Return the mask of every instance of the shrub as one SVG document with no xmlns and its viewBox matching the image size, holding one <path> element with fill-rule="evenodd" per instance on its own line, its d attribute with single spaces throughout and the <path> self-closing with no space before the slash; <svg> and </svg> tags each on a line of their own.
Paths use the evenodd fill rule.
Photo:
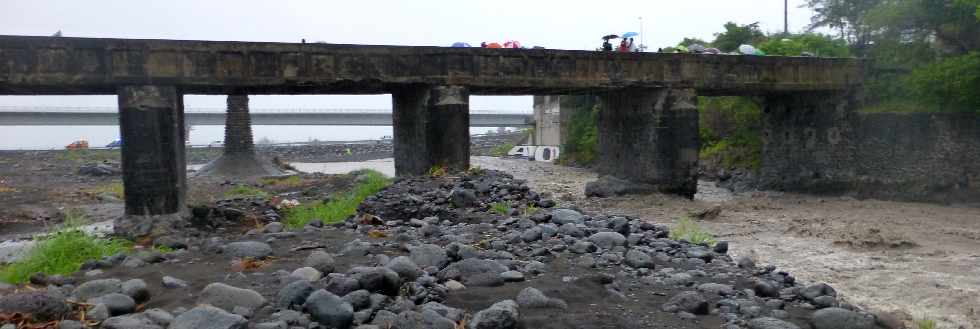
<svg viewBox="0 0 980 329">
<path fill-rule="evenodd" d="M 326 224 L 330 224 L 342 221 L 356 213 L 357 208 L 364 199 L 379 192 L 391 183 L 390 179 L 379 172 L 371 170 L 364 170 L 351 173 L 358 177 L 358 181 L 350 190 L 337 195 L 329 201 L 305 204 L 286 210 L 285 215 L 287 228 L 300 228 L 313 220 L 317 219 Z"/>
<path fill-rule="evenodd" d="M 684 240 L 695 244 L 713 246 L 716 242 L 712 234 L 709 233 L 704 230 L 696 223 L 688 217 L 681 217 L 676 224 L 670 231 L 670 238 L 676 240 Z"/>
</svg>

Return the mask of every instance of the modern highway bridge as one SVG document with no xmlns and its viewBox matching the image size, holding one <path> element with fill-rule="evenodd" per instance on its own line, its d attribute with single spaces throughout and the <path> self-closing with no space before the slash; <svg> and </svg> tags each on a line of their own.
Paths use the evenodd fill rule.
<svg viewBox="0 0 980 329">
<path fill-rule="evenodd" d="M 392 113 L 390 109 L 251 109 L 250 115 L 252 125 L 306 125 L 329 126 L 392 126 Z M 0 106 L 0 126 L 106 126 L 119 124 L 119 114 L 117 108 L 111 107 L 47 107 L 25 106 Z M 515 111 L 489 110 L 469 110 L 470 127 L 513 127 L 530 126 L 534 124 L 532 114 Z M 185 111 L 185 123 L 192 126 L 205 125 L 226 125 L 226 109 L 188 108 Z"/>
</svg>

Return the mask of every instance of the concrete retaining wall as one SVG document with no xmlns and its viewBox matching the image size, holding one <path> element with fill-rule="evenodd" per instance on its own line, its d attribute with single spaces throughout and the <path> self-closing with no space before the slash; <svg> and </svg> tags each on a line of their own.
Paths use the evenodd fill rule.
<svg viewBox="0 0 980 329">
<path fill-rule="evenodd" d="M 780 135 L 764 137 L 763 160 L 760 176 L 763 188 L 812 193 L 849 194 L 857 197 L 912 201 L 955 202 L 980 202 L 980 114 L 927 113 L 899 114 L 891 113 L 869 114 L 847 114 L 852 120 L 806 120 L 806 109 L 798 109 L 781 112 L 777 109 L 763 115 L 768 132 L 778 131 Z"/>
</svg>

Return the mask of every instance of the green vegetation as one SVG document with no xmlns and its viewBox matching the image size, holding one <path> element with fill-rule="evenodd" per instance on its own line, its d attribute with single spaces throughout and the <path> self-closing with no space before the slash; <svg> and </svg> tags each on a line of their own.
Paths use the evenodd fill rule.
<svg viewBox="0 0 980 329">
<path fill-rule="evenodd" d="M 485 175 L 486 171 L 485 169 L 479 166 L 471 165 L 467 171 L 467 174 L 473 176 Z"/>
<path fill-rule="evenodd" d="M 448 171 L 447 167 L 443 165 L 436 165 L 429 168 L 428 173 L 427 171 L 428 176 L 435 178 L 440 177 L 447 175 Z"/>
<path fill-rule="evenodd" d="M 269 193 L 255 187 L 246 185 L 237 185 L 232 188 L 228 190 L 224 193 L 224 198 L 233 198 L 254 197 L 265 198 L 269 196 Z"/>
<path fill-rule="evenodd" d="M 727 169 L 741 168 L 745 169 L 758 170 L 761 165 L 761 108 L 756 101 L 748 97 L 699 97 L 698 106 L 699 111 L 701 146 L 700 157 L 702 161 L 710 167 L 719 167 Z"/>
<path fill-rule="evenodd" d="M 82 192 L 98 196 L 98 195 L 107 194 L 112 196 L 118 199 L 124 199 L 124 187 L 122 181 L 117 181 L 99 185 L 94 187 L 83 189 Z"/>
<path fill-rule="evenodd" d="M 24 259 L 0 268 L 0 281 L 16 284 L 26 282 L 33 273 L 41 272 L 49 275 L 60 274 L 65 275 L 77 271 L 84 262 L 128 251 L 133 244 L 126 240 L 102 238 L 84 232 L 75 224 L 83 221 L 80 217 L 69 214 L 66 219 L 66 227 L 44 237 L 39 237 L 36 245 Z"/>
<path fill-rule="evenodd" d="M 501 215 L 508 216 L 512 212 L 512 208 L 507 203 L 503 202 L 496 202 L 490 205 L 490 210 Z"/>
<path fill-rule="evenodd" d="M 524 212 L 524 216 L 530 216 L 535 214 L 541 210 L 541 209 L 533 204 L 528 204 L 525 209 Z"/>
<path fill-rule="evenodd" d="M 684 240 L 695 244 L 711 246 L 715 245 L 716 241 L 712 235 L 704 230 L 696 223 L 688 217 L 685 216 L 679 219 L 674 227 L 670 230 L 670 238 L 676 240 Z"/>
<path fill-rule="evenodd" d="M 927 318 L 925 318 L 921 319 L 915 320 L 915 323 L 916 329 L 935 329 L 937 325 L 935 320 Z"/>
<path fill-rule="evenodd" d="M 508 153 L 515 145 L 512 143 L 505 143 L 507 144 L 498 145 L 492 148 L 490 152 L 491 155 L 494 156 L 500 157 L 508 155 Z"/>
<path fill-rule="evenodd" d="M 597 156 L 597 144 L 598 130 L 597 123 L 599 112 L 601 108 L 595 96 L 587 95 L 577 95 L 575 96 L 563 96 L 560 101 L 562 111 L 571 111 L 569 118 L 565 143 L 562 147 L 562 153 L 558 161 L 563 164 L 571 164 L 590 165 Z"/>
<path fill-rule="evenodd" d="M 884 107 L 897 105 L 902 113 L 910 108 L 920 107 L 922 111 L 980 111 L 980 98 L 976 92 L 980 86 L 980 33 L 979 0 L 914 0 L 898 1 L 876 0 L 808 0 L 807 4 L 815 13 L 810 28 L 829 28 L 836 31 L 840 39 L 846 42 L 853 55 L 870 59 L 871 75 L 867 78 L 865 87 L 869 105 L 875 108 L 868 112 L 894 112 Z"/>
<path fill-rule="evenodd" d="M 288 188 L 302 186 L 302 179 L 297 175 L 292 175 L 285 177 L 265 178 L 260 180 L 261 184 L 268 186 L 277 187 L 286 187 Z"/>
<path fill-rule="evenodd" d="M 379 192 L 391 183 L 390 179 L 379 172 L 371 170 L 362 170 L 350 174 L 358 177 L 354 186 L 348 191 L 337 194 L 328 202 L 320 202 L 305 204 L 292 208 L 287 209 L 285 215 L 287 228 L 300 228 L 314 220 L 320 220 L 326 224 L 337 223 L 355 214 L 358 206 L 366 198 Z"/>
</svg>

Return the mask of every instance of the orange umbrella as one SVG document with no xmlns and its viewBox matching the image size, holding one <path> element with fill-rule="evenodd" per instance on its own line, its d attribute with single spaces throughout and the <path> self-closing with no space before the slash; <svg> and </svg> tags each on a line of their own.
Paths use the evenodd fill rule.
<svg viewBox="0 0 980 329">
<path fill-rule="evenodd" d="M 487 45 L 487 48 L 504 48 L 498 43 L 494 42 Z"/>
</svg>

